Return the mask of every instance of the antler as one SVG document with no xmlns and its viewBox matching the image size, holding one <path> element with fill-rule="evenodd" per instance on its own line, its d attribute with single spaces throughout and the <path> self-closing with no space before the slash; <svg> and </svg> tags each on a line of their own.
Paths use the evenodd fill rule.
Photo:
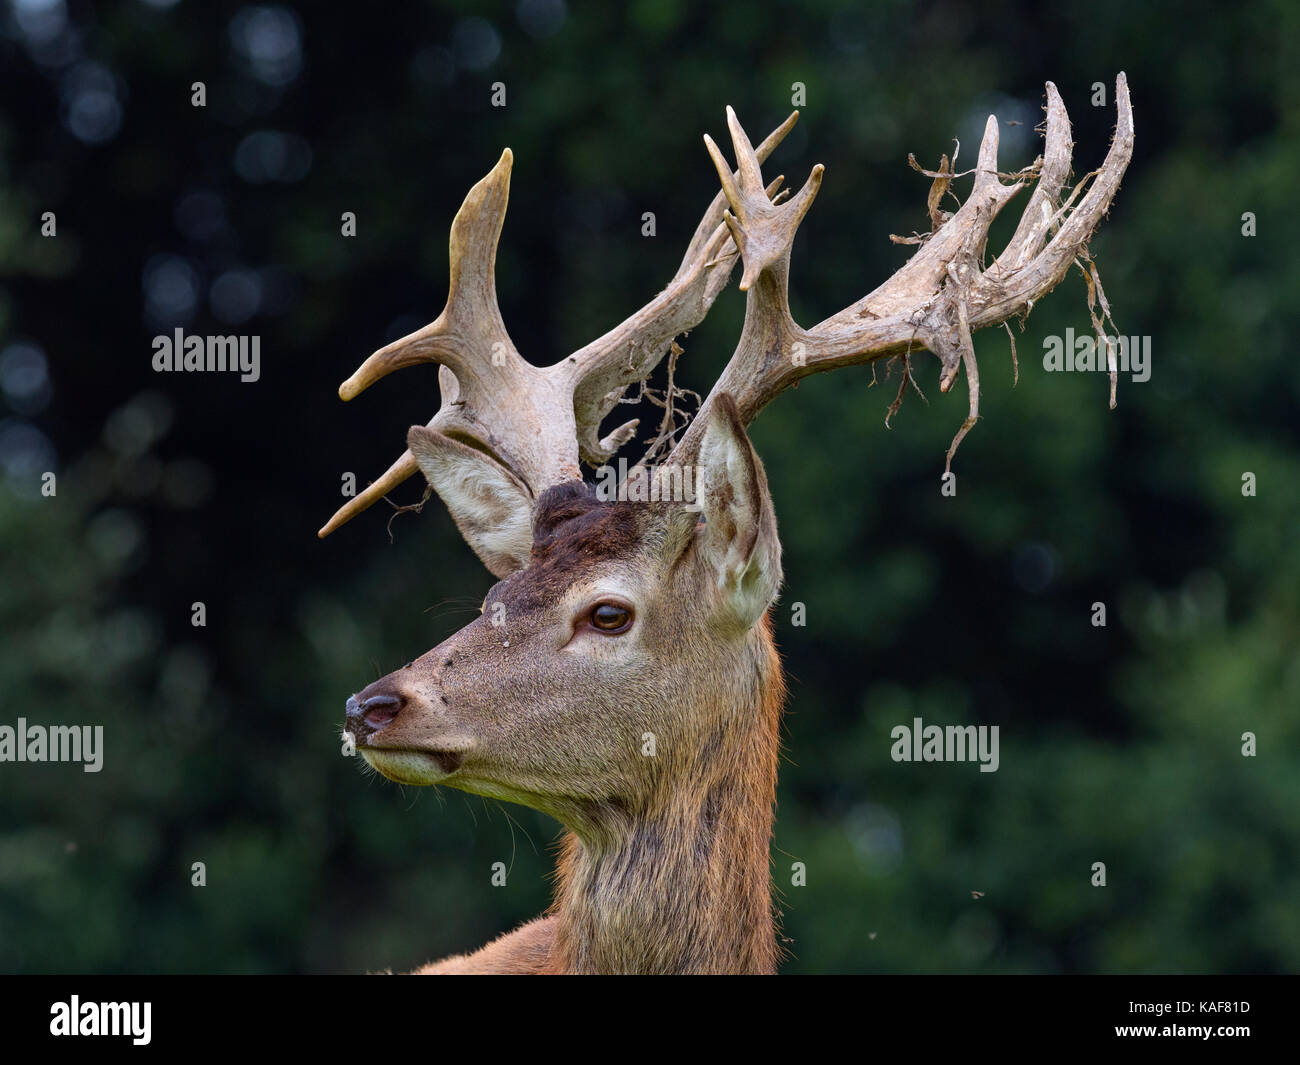
<svg viewBox="0 0 1300 1065">
<path fill-rule="evenodd" d="M 1044 157 L 1005 184 L 997 170 L 998 125 L 991 115 L 985 129 L 971 195 L 951 217 L 938 210 L 939 198 L 953 177 L 944 161 L 931 194 L 932 233 L 902 242 L 921 244 L 912 260 L 870 294 L 810 329 L 798 327 L 790 315 L 787 292 L 790 252 L 795 233 L 821 185 L 823 168 L 818 164 L 799 193 L 785 201 L 780 177 L 764 186 L 760 165 L 794 125 L 796 112 L 754 149 L 730 107 L 726 114 L 739 168 L 733 174 L 711 138 L 704 139 L 723 185 L 696 230 L 673 281 L 654 300 L 603 336 L 551 367 L 537 368 L 523 359 L 505 331 L 495 296 L 494 261 L 508 198 L 512 156 L 508 148 L 492 171 L 470 191 L 451 226 L 449 295 L 443 311 L 430 325 L 375 352 L 338 391 L 347 401 L 392 371 L 421 362 L 439 362 L 440 407 L 423 439 L 426 451 L 477 452 L 533 501 L 551 485 L 580 477 L 579 461 L 605 463 L 636 431 L 633 420 L 600 437 L 599 426 L 631 385 L 647 379 L 677 336 L 698 324 L 726 283 L 738 255 L 745 264 L 740 288 L 748 293 L 744 325 L 736 351 L 667 464 L 689 464 L 698 452 L 707 408 L 724 392 L 732 395 L 745 425 L 774 397 L 809 374 L 930 349 L 942 362 L 940 388 L 947 392 L 964 366 L 970 395 L 969 414 L 948 450 L 948 463 L 978 415 L 979 380 L 971 333 L 1026 313 L 1078 262 L 1107 315 L 1105 299 L 1086 245 L 1113 199 L 1131 156 L 1135 134 L 1126 79 L 1122 72 L 1116 82 L 1118 120 L 1106 161 L 1059 202 L 1072 154 L 1069 119 L 1055 86 L 1048 82 Z M 340 509 L 318 534 L 324 537 L 413 475 L 418 465 L 410 449 L 379 479 Z M 1037 185 L 1010 243 L 991 265 L 983 266 L 991 222 L 1009 199 L 1037 177 Z M 434 475 L 434 482 L 462 528 L 483 522 L 483 514 L 457 513 L 476 504 L 453 500 Z"/>
<path fill-rule="evenodd" d="M 1072 146 L 1069 119 L 1056 87 L 1047 82 L 1046 152 L 1039 161 L 1004 184 L 997 170 L 998 124 L 992 115 L 987 121 L 970 197 L 946 220 L 931 204 L 936 227 L 909 262 L 872 293 L 808 330 L 791 319 L 787 295 L 790 248 L 795 233 L 821 183 L 822 167 L 816 166 L 803 190 L 785 205 L 772 205 L 762 186 L 758 157 L 730 107 L 726 112 L 739 167 L 736 181 L 713 142 L 705 137 L 733 213 L 724 217 L 745 262 L 741 288 L 748 291 L 744 326 L 736 350 L 690 428 L 670 456 L 669 463 L 690 463 L 698 450 L 706 408 L 721 393 L 731 393 L 746 425 L 778 394 L 808 375 L 923 349 L 931 350 L 942 362 L 940 389 L 947 392 L 964 366 L 970 395 L 969 414 L 948 450 L 948 463 L 978 416 L 979 377 L 970 334 L 1027 312 L 1062 280 L 1075 260 L 1084 260 L 1091 295 L 1097 276 L 1085 247 L 1111 202 L 1131 157 L 1135 136 L 1126 76 L 1120 72 L 1116 85 L 1118 119 L 1112 144 L 1102 167 L 1079 183 L 1061 206 L 1057 200 L 1070 168 Z M 988 231 L 999 210 L 1037 174 L 1038 183 L 1015 233 L 1001 255 L 987 269 L 983 264 Z M 934 177 L 940 190 L 952 178 L 945 164 Z M 1112 407 L 1114 403 L 1114 364 L 1112 351 Z M 1093 182 L 1077 205 L 1090 176 Z"/>
<path fill-rule="evenodd" d="M 720 192 L 705 212 L 675 276 L 655 299 L 608 333 L 551 367 L 537 368 L 522 358 L 505 329 L 497 303 L 494 275 L 496 250 L 506 210 L 513 157 L 507 148 L 492 171 L 471 189 L 451 225 L 449 295 L 442 313 L 429 325 L 375 352 L 338 390 L 346 402 L 392 371 L 423 362 L 439 362 L 440 409 L 428 426 L 448 439 L 478 450 L 512 473 L 534 499 L 553 484 L 580 477 L 579 458 L 594 465 L 605 462 L 635 433 L 637 421 L 628 422 L 601 439 L 598 427 L 630 386 L 651 375 L 676 336 L 698 325 L 726 284 L 738 254 L 723 220 L 725 198 Z M 323 538 L 417 472 L 416 458 L 408 449 L 380 478 L 338 510 L 318 534 Z M 796 111 L 749 154 L 761 161 L 779 144 L 797 120 Z M 768 194 L 774 194 L 782 179 L 776 179 Z"/>
</svg>

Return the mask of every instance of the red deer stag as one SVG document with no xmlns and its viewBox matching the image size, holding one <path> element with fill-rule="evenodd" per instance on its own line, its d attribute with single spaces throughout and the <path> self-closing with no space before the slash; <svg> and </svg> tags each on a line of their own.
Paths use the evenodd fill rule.
<svg viewBox="0 0 1300 1065">
<path fill-rule="evenodd" d="M 439 362 L 440 410 L 427 426 L 411 427 L 404 456 L 320 530 L 323 537 L 420 469 L 497 583 L 487 592 L 482 616 L 412 663 L 348 699 L 345 727 L 368 764 L 395 782 L 446 786 L 531 806 L 556 818 L 566 830 L 550 912 L 472 953 L 429 964 L 423 973 L 772 973 L 779 961 L 769 864 L 784 684 L 768 613 L 781 583 L 780 545 L 765 474 L 744 430 L 768 402 L 806 375 L 927 349 L 940 359 L 943 391 L 965 370 L 971 401 L 948 457 L 977 417 L 979 384 L 971 333 L 1025 314 L 1078 262 L 1093 289 L 1096 277 L 1086 246 L 1120 185 L 1135 139 L 1124 74 L 1117 81 L 1117 127 L 1105 163 L 1062 199 L 1073 150 L 1068 117 L 1055 86 L 1047 84 L 1045 153 L 1032 167 L 1012 175 L 998 175 L 998 122 L 988 118 L 969 196 L 951 216 L 938 209 L 952 175 L 944 159 L 930 196 L 931 228 L 908 263 L 875 291 L 808 330 L 792 321 L 786 295 L 791 242 L 823 179 L 820 164 L 797 195 L 777 194 L 780 178 L 765 186 L 759 167 L 795 123 L 794 113 L 755 150 L 730 108 L 726 115 L 738 167 L 734 173 L 711 138 L 704 139 L 722 183 L 669 286 L 625 322 L 553 366 L 540 369 L 521 358 L 504 327 L 495 295 L 494 261 L 508 199 L 510 152 L 471 190 L 451 225 L 449 299 L 434 323 L 374 353 L 339 390 L 346 401 L 394 370 L 424 362 Z M 694 471 L 695 500 L 603 498 L 582 480 L 579 464 L 605 465 L 635 433 L 635 420 L 601 436 L 600 427 L 630 386 L 644 382 L 680 335 L 698 325 L 740 258 L 747 301 L 742 333 L 732 359 L 671 452 L 645 479 L 674 467 Z M 1034 192 L 1005 251 L 985 266 L 986 234 L 1003 205 L 1030 183 Z"/>
</svg>

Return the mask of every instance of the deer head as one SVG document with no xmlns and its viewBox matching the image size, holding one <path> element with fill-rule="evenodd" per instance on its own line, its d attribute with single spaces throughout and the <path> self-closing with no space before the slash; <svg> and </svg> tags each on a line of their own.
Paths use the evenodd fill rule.
<svg viewBox="0 0 1300 1065">
<path fill-rule="evenodd" d="M 702 747 L 715 743 L 735 694 L 726 687 L 735 675 L 750 679 L 760 665 L 750 636 L 775 596 L 781 577 L 775 522 L 761 467 L 743 431 L 733 403 L 719 403 L 707 440 L 700 510 L 687 503 L 601 502 L 591 487 L 576 479 L 545 490 L 533 511 L 530 562 L 488 590 L 480 618 L 405 668 L 377 681 L 348 702 L 348 726 L 367 761 L 386 775 L 409 784 L 451 783 L 472 791 L 535 806 L 585 834 L 617 831 L 626 817 L 663 799 L 663 778 L 678 779 Z M 411 432 L 412 450 L 423 464 L 422 428 Z M 698 712 L 704 695 L 717 702 L 715 713 Z M 653 735 L 656 755 L 641 753 Z"/>
<path fill-rule="evenodd" d="M 966 370 L 970 412 L 948 451 L 948 462 L 978 414 L 979 381 L 970 333 L 1027 313 L 1078 262 L 1094 295 L 1101 287 L 1086 247 L 1127 169 L 1135 134 L 1124 75 L 1117 82 L 1118 123 L 1105 164 L 1062 199 L 1072 149 L 1066 109 L 1049 82 L 1045 153 L 1032 167 L 1008 177 L 997 172 L 998 125 L 989 117 L 968 199 L 950 216 L 938 208 L 953 175 L 945 162 L 932 174 L 931 233 L 905 241 L 921 245 L 910 261 L 883 285 L 815 327 L 802 329 L 790 317 L 786 291 L 791 243 L 823 179 L 820 164 L 793 198 L 761 178 L 760 165 L 795 123 L 794 114 L 755 149 L 729 107 L 726 114 L 738 166 L 734 173 L 711 138 L 704 139 L 722 183 L 668 288 L 623 323 L 551 368 L 527 364 L 508 338 L 496 303 L 493 270 L 513 162 L 509 150 L 469 194 L 452 225 L 450 289 L 446 307 L 432 324 L 378 351 L 339 390 L 345 401 L 393 370 L 419 362 L 440 363 L 441 408 L 428 425 L 410 428 L 405 455 L 320 530 L 326 536 L 419 469 L 444 501 L 466 540 L 498 580 L 484 598 L 482 616 L 428 653 L 348 699 L 346 728 L 370 766 L 397 782 L 444 785 L 528 805 L 552 815 L 568 829 L 553 913 L 469 957 L 450 959 L 435 971 L 773 971 L 777 960 L 768 868 L 783 683 L 767 615 L 781 583 L 780 548 L 765 474 L 744 429 L 769 401 L 805 375 L 899 355 L 906 383 L 911 352 L 928 350 L 940 358 L 944 391 Z M 601 425 L 631 386 L 642 383 L 722 291 L 738 257 L 748 302 L 741 337 L 729 364 L 664 462 L 640 466 L 652 502 L 603 498 L 581 479 L 579 462 L 602 465 L 635 435 L 636 421 L 601 436 Z M 1024 215 L 1003 253 L 986 265 L 985 242 L 994 216 L 1022 187 L 1036 182 Z M 673 438 L 672 388 L 665 397 L 667 436 Z"/>
</svg>

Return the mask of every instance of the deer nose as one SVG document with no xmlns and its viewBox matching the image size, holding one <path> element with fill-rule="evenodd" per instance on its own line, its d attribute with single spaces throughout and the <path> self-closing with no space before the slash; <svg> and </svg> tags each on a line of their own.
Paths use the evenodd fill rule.
<svg viewBox="0 0 1300 1065">
<path fill-rule="evenodd" d="M 349 698 L 346 704 L 346 729 L 353 734 L 357 743 L 363 743 L 366 739 L 390 725 L 406 705 L 406 698 L 399 691 L 379 681 Z"/>
</svg>

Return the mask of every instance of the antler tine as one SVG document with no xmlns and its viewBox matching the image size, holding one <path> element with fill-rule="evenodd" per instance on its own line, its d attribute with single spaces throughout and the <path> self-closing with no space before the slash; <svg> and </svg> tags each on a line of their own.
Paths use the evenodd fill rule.
<svg viewBox="0 0 1300 1065">
<path fill-rule="evenodd" d="M 1041 250 L 1048 236 L 1055 217 L 1059 194 L 1070 171 L 1073 145 L 1069 118 L 1056 86 L 1050 80 L 1046 85 L 1046 129 L 1044 154 L 1038 180 L 1013 236 L 988 273 L 1009 272 L 1021 267 Z"/>
<path fill-rule="evenodd" d="M 349 400 L 392 371 L 421 362 L 441 362 L 439 378 L 442 405 L 428 425 L 450 436 L 469 441 L 512 470 L 531 491 L 539 492 L 554 480 L 578 474 L 571 429 L 565 433 L 565 416 L 551 417 L 550 408 L 558 405 L 553 385 L 522 358 L 508 335 L 497 304 L 494 261 L 508 203 L 513 156 L 507 147 L 492 170 L 470 190 L 453 220 L 449 242 L 449 289 L 446 305 L 431 324 L 376 351 L 339 389 L 340 398 Z M 373 504 L 416 472 L 417 464 L 409 449 L 379 479 L 341 507 L 318 533 L 322 538 Z"/>
<path fill-rule="evenodd" d="M 1055 85 L 1047 83 L 1046 147 L 1041 161 L 1004 184 L 997 171 L 998 125 L 990 115 L 981 145 L 973 189 L 964 204 L 932 233 L 905 241 L 922 245 L 903 267 L 871 293 L 808 331 L 790 320 L 786 290 L 788 240 L 780 256 L 758 246 L 760 227 L 738 219 L 747 277 L 753 260 L 758 277 L 749 294 L 744 331 L 737 349 L 705 402 L 705 407 L 721 392 L 731 393 L 746 425 L 778 394 L 810 374 L 918 350 L 930 350 L 942 360 L 941 388 L 946 391 L 964 366 L 970 389 L 970 413 L 949 449 L 948 461 L 978 416 L 979 383 L 971 333 L 1029 311 L 1035 302 L 1059 283 L 1085 247 L 1113 199 L 1133 152 L 1134 126 L 1126 75 L 1119 73 L 1116 83 L 1117 122 L 1113 142 L 1086 195 L 1074 205 L 1085 183 L 1081 183 L 1060 208 L 1057 201 L 1069 172 L 1072 148 L 1069 119 Z M 1001 208 L 1034 176 L 1039 180 L 1025 213 L 1002 254 L 986 269 L 982 266 L 989 227 Z M 698 416 L 667 463 L 690 462 L 699 444 Z M 756 215 L 776 212 L 746 196 L 744 187 L 730 189 L 724 181 L 724 191 Z M 745 145 L 734 133 L 739 157 Z"/>
<path fill-rule="evenodd" d="M 735 352 L 703 406 L 710 404 L 716 395 L 726 391 L 736 398 L 747 424 L 758 411 L 745 409 L 745 397 L 751 384 L 776 377 L 804 333 L 790 318 L 787 287 L 790 252 L 796 232 L 818 192 L 825 169 L 816 163 L 802 189 L 787 201 L 776 204 L 763 189 L 759 158 L 732 109 L 727 107 L 727 118 L 738 165 L 736 180 L 716 144 L 706 135 L 704 143 L 715 165 L 732 211 L 723 215 L 745 264 L 740 288 L 748 293 L 744 323 Z M 692 461 L 698 448 L 705 420 L 703 407 L 672 454 L 669 465 Z"/>
<path fill-rule="evenodd" d="M 674 279 L 692 269 L 702 248 L 718 236 L 718 228 L 722 222 L 727 203 L 724 191 L 718 191 L 703 215 Z M 797 123 L 799 112 L 794 111 L 754 149 L 759 162 L 765 161 Z M 723 271 L 712 271 L 710 275 L 715 277 Z M 730 256 L 734 257 L 736 251 L 729 251 Z M 726 278 L 724 274 L 723 280 L 724 286 Z"/>
<path fill-rule="evenodd" d="M 453 221 L 449 243 L 449 294 L 443 311 L 434 322 L 374 352 L 338 390 L 346 402 L 392 371 L 423 362 L 439 362 L 449 367 L 460 380 L 482 374 L 495 358 L 498 367 L 504 358 L 520 359 L 501 318 L 495 290 L 495 257 L 508 203 L 513 155 L 507 147 L 494 168 L 469 191 Z"/>
<path fill-rule="evenodd" d="M 389 492 L 403 483 L 417 472 L 418 467 L 412 452 L 408 449 L 389 468 L 382 476 L 341 507 L 318 532 L 318 538 L 324 538 L 381 499 Z"/>
<path fill-rule="evenodd" d="M 734 179 L 716 144 L 706 134 L 705 143 L 723 184 L 723 189 L 734 213 L 724 213 L 724 219 L 741 254 L 744 266 L 740 289 L 747 292 L 763 272 L 772 267 L 788 254 L 796 231 L 819 189 L 824 168 L 818 163 L 800 192 L 781 205 L 774 204 L 763 186 L 759 159 L 732 108 L 727 106 L 726 113 L 737 161 L 739 182 Z"/>
<path fill-rule="evenodd" d="M 926 237 L 915 255 L 899 270 L 869 294 L 814 328 L 812 332 L 826 334 L 836 327 L 852 323 L 859 324 L 864 317 L 881 318 L 894 314 L 914 312 L 921 301 L 936 292 L 946 277 L 948 264 L 961 257 L 972 259 L 982 254 L 989 227 L 1004 204 L 1021 189 L 1023 180 L 1004 186 L 997 176 L 998 127 L 995 117 L 989 116 L 982 139 L 973 190 L 964 204 L 936 231 Z"/>
<path fill-rule="evenodd" d="M 592 466 L 606 462 L 635 432 L 638 422 L 633 419 L 598 440 L 599 427 L 630 385 L 646 379 L 663 358 L 674 338 L 698 325 L 728 281 L 737 254 L 723 221 L 728 200 L 720 192 L 709 205 L 671 282 L 654 300 L 598 339 L 573 354 L 560 365 L 567 367 L 572 383 L 580 456 Z M 764 161 L 795 125 L 799 112 L 793 112 L 752 153 L 755 160 Z M 775 196 L 782 180 L 778 178 L 765 190 L 768 197 Z M 743 175 L 726 168 L 728 182 L 736 183 Z"/>
<path fill-rule="evenodd" d="M 1004 297 L 1023 305 L 1044 295 L 1062 279 L 1107 212 L 1131 158 L 1134 142 L 1132 107 L 1125 74 L 1120 72 L 1116 84 L 1117 124 L 1110 149 L 1081 203 L 1069 213 L 1041 254 L 1022 267 L 1025 273 L 1015 284 L 1006 281 L 1010 290 Z"/>
</svg>

